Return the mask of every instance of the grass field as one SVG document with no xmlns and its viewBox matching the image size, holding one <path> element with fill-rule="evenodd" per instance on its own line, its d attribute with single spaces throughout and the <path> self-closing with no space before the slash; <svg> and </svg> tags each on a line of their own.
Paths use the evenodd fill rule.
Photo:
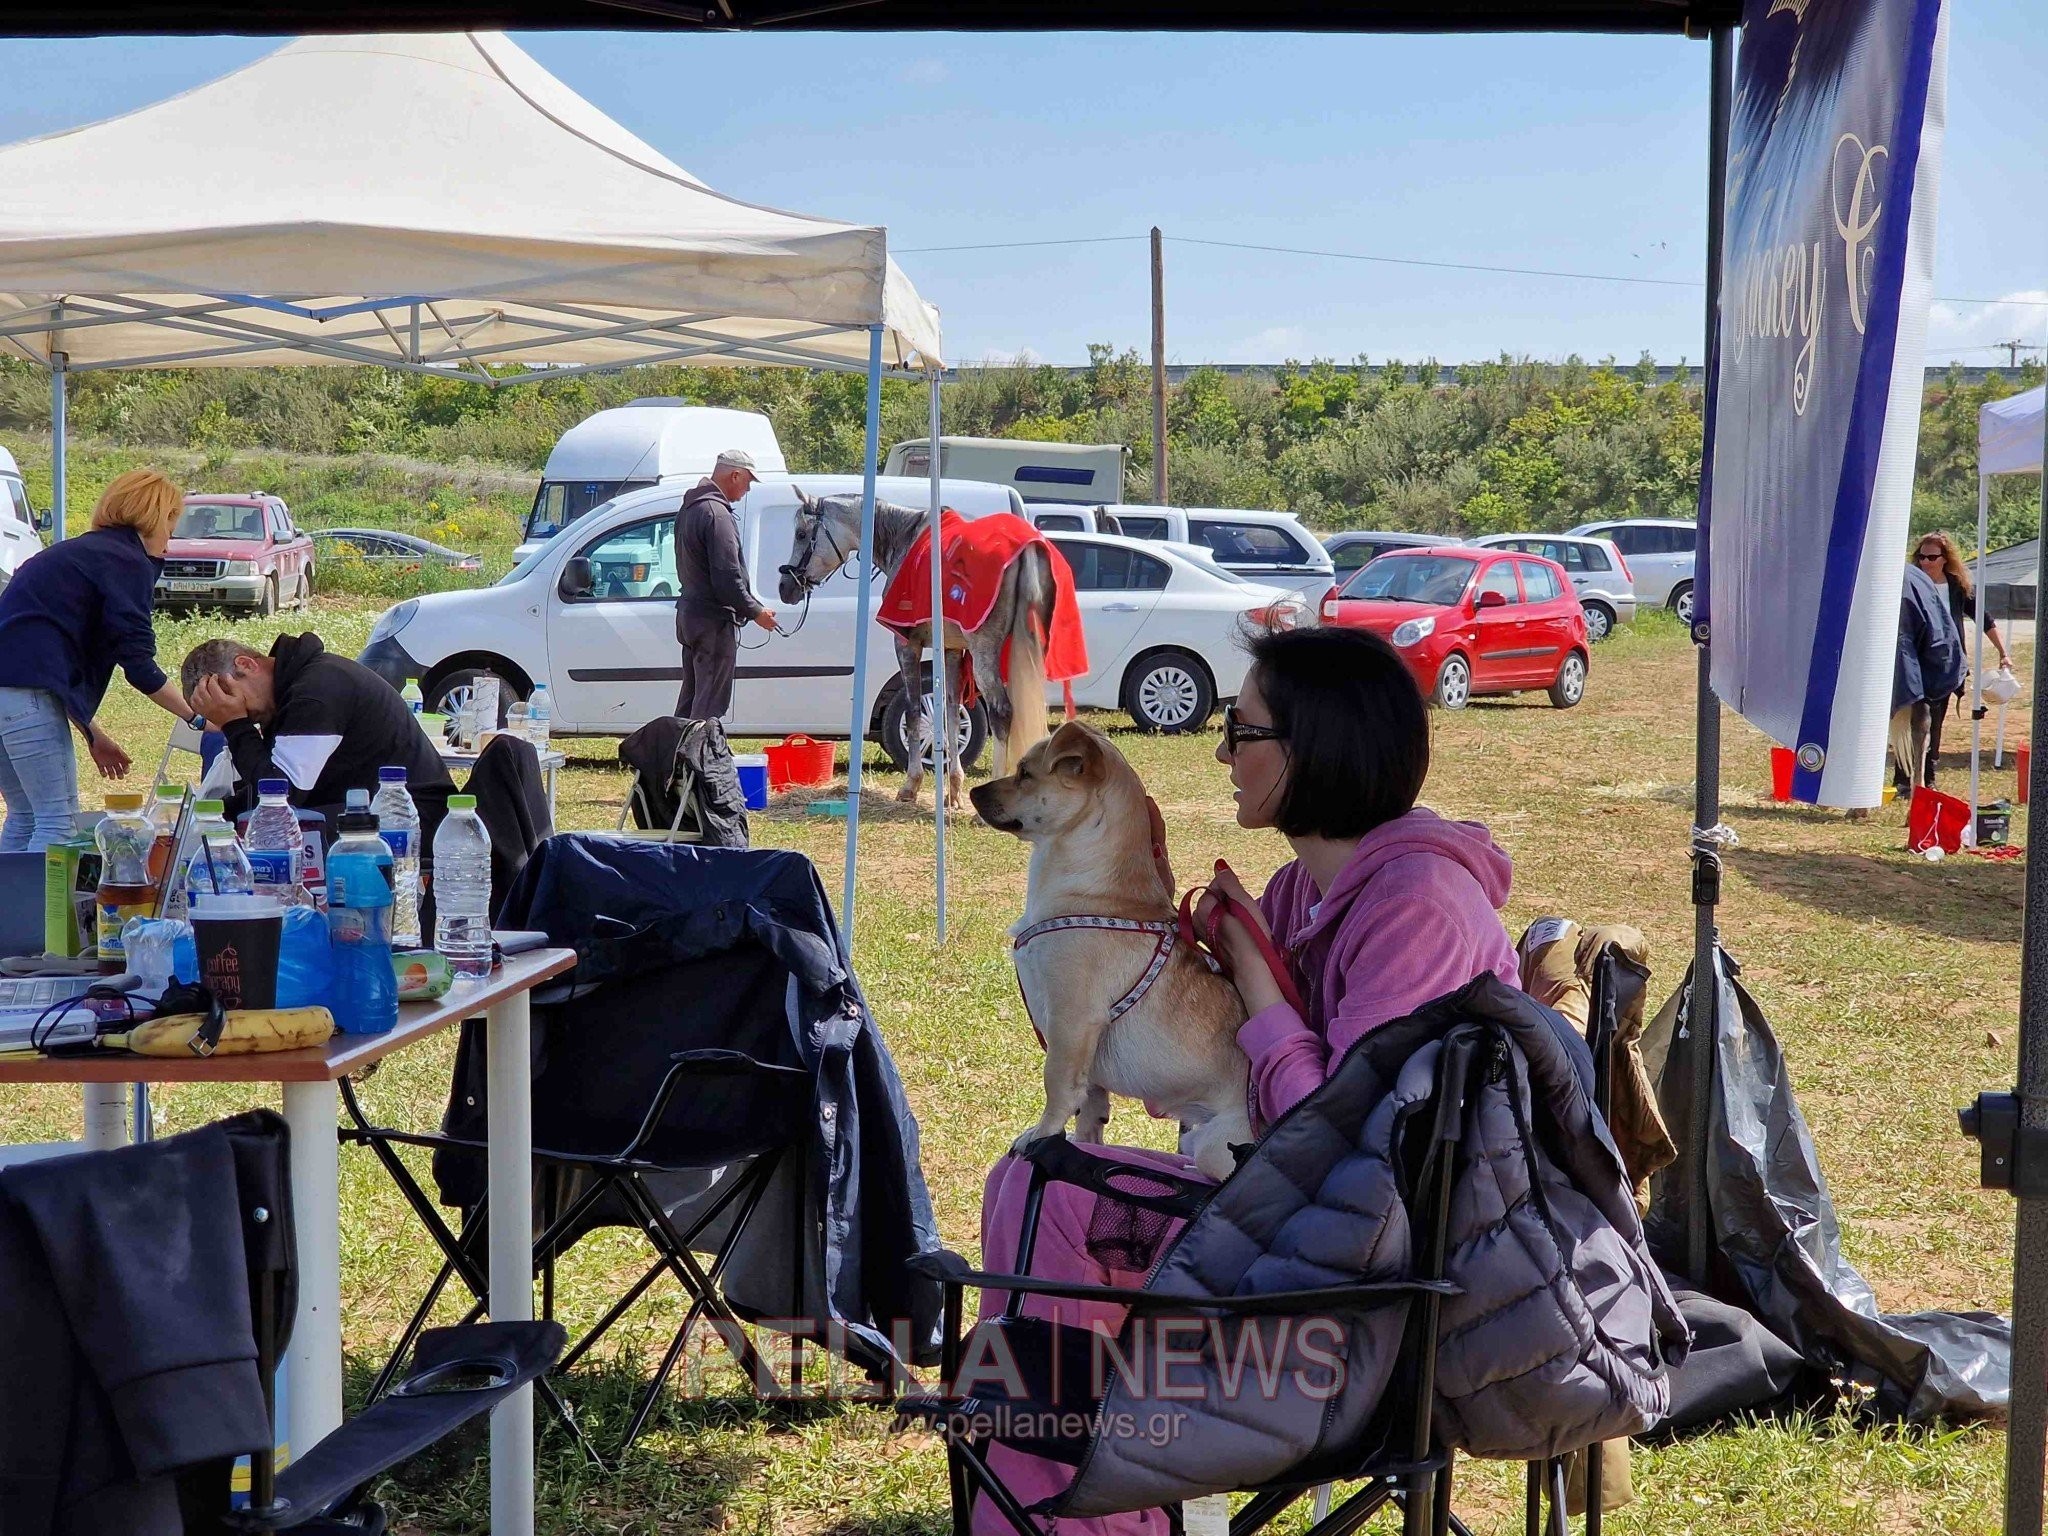
<svg viewBox="0 0 2048 1536">
<path fill-rule="evenodd" d="M 1957 1135 L 1953 1106 L 2013 1079 L 2023 868 L 1962 858 L 1932 865 L 1904 856 L 1902 807 L 1853 824 L 1834 813 L 1770 806 L 1765 742 L 1732 715 L 1726 722 L 1726 819 L 1742 840 L 1730 854 L 1723 936 L 1782 1038 L 1843 1219 L 1846 1246 L 1887 1309 L 2008 1306 L 2011 1202 L 1975 1189 L 1975 1150 Z M 1687 854 L 1692 763 L 1692 649 L 1660 614 L 1600 646 L 1585 704 L 1559 713 L 1538 695 L 1438 717 L 1428 801 L 1446 813 L 1483 819 L 1516 860 L 1510 931 L 1545 913 L 1636 923 L 1652 939 L 1656 1002 L 1677 984 L 1691 938 Z M 1037 1110 L 1037 1051 L 1017 997 L 1003 932 L 1021 906 L 1025 864 L 1019 844 L 982 826 L 954 822 L 949 943 L 935 946 L 930 819 L 886 805 L 864 824 L 857 964 L 921 1118 L 925 1166 L 946 1241 L 973 1252 L 982 1173 Z M 558 1436 L 542 1442 L 543 1531 L 631 1536 L 714 1530 L 936 1536 L 945 1530 L 943 1461 L 931 1440 L 893 1435 L 875 1408 L 697 1401 L 671 1407 L 618 1475 L 590 1475 Z M 1610 1517 L 1609 1531 L 1746 1535 L 1996 1531 L 2004 1443 L 1997 1431 L 1879 1432 L 1836 1419 L 1749 1426 L 1636 1453 L 1637 1504 Z M 343 1156 L 345 1335 L 358 1381 L 376 1365 L 430 1272 L 431 1246 L 368 1158 Z M 1158 739 L 1120 730 L 1117 738 L 1164 806 L 1181 869 L 1224 855 L 1249 878 L 1285 857 L 1278 838 L 1236 829 L 1214 735 Z M 389 1495 L 408 1532 L 483 1531 L 486 1479 L 465 1449 L 408 1472 Z M 393 1060 L 364 1089 L 375 1112 L 426 1127 L 440 1112 L 451 1039 Z M 644 1351 L 664 1345 L 677 1313 L 665 1298 L 570 1390 L 588 1416 L 619 1415 Z M 574 742 L 560 793 L 564 827 L 610 827 L 625 788 L 610 742 Z M 587 1320 L 640 1269 L 631 1243 L 590 1242 L 564 1270 L 566 1318 Z M 1519 1530 L 1520 1469 L 1461 1464 L 1457 1509 L 1479 1531 Z M 755 818 L 756 840 L 808 852 L 836 896 L 842 872 L 842 824 L 772 812 Z M 117 682 L 104 719 L 135 756 L 137 784 L 155 767 L 168 719 Z M 62 1091 L 24 1090 L 7 1100 L 12 1139 L 76 1134 L 77 1101 Z M 183 1087 L 158 1096 L 166 1128 L 187 1127 L 247 1103 L 240 1094 Z M 309 619 L 335 650 L 354 653 L 375 609 L 328 597 Z M 161 655 L 170 664 L 215 623 L 164 622 Z M 1155 1140 L 1141 1112 L 1120 1106 L 1111 1135 Z M 1966 771 L 1967 732 L 1956 729 L 1946 772 L 1953 785 Z M 289 621 L 235 626 L 252 641 Z M 2013 794 L 2010 758 L 1989 793 Z M 892 794 L 897 778 L 876 772 L 869 782 Z"/>
</svg>

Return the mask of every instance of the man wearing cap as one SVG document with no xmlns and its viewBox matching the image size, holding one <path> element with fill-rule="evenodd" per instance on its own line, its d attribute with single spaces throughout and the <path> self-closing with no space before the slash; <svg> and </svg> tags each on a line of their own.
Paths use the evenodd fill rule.
<svg viewBox="0 0 2048 1536">
<path fill-rule="evenodd" d="M 685 495 L 676 522 L 676 562 L 678 585 L 676 632 L 682 651 L 682 677 L 675 714 L 683 718 L 718 719 L 730 710 L 739 627 L 751 622 L 772 632 L 776 614 L 750 590 L 733 503 L 744 496 L 757 478 L 751 454 L 739 448 L 719 453 L 712 472 Z"/>
</svg>

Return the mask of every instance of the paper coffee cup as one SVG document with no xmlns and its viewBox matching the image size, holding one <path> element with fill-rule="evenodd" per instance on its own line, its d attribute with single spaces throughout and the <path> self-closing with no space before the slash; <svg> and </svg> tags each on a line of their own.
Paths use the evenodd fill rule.
<svg viewBox="0 0 2048 1536">
<path fill-rule="evenodd" d="M 276 1006 L 276 987 L 284 905 L 272 897 L 206 894 L 194 896 L 191 917 L 201 981 L 226 1009 L 262 1009 Z"/>
</svg>

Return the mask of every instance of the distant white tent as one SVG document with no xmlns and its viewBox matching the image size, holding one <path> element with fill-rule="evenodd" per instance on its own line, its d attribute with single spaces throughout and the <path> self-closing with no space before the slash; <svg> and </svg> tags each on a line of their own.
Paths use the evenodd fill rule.
<svg viewBox="0 0 2048 1536">
<path fill-rule="evenodd" d="M 2041 472 L 2044 454 L 2044 397 L 2048 397 L 2048 387 L 2038 387 L 1979 407 L 1979 493 L 1975 584 L 1981 614 L 1987 611 L 1989 596 L 1985 581 L 1986 546 L 1989 538 L 1989 488 L 1992 475 Z M 1972 754 L 1970 788 L 1971 831 L 1974 836 L 1979 799 L 1982 722 L 1983 637 L 1981 623 L 1976 628 L 1972 674 Z"/>
<path fill-rule="evenodd" d="M 75 371 L 104 367 L 366 364 L 437 370 L 491 363 L 598 365 L 716 361 L 864 368 L 871 327 L 883 327 L 885 367 L 923 371 L 940 365 L 939 320 L 887 256 L 884 229 L 768 209 L 714 191 L 583 101 L 499 33 L 302 38 L 235 73 L 123 117 L 0 148 L 0 348 Z"/>
</svg>

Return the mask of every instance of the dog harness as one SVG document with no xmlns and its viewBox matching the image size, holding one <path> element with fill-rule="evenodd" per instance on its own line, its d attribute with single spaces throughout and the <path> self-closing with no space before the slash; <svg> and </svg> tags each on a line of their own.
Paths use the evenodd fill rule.
<svg viewBox="0 0 2048 1536">
<path fill-rule="evenodd" d="M 1135 984 L 1108 1009 L 1108 1020 L 1114 1022 L 1142 1001 L 1163 971 L 1180 936 L 1179 923 L 1172 919 L 1151 921 L 1091 915 L 1071 915 L 1052 918 L 1031 925 L 1013 937 L 1013 952 L 1020 951 L 1033 940 L 1052 932 L 1082 930 L 1140 933 L 1156 936 L 1153 951 L 1148 965 Z"/>
</svg>

